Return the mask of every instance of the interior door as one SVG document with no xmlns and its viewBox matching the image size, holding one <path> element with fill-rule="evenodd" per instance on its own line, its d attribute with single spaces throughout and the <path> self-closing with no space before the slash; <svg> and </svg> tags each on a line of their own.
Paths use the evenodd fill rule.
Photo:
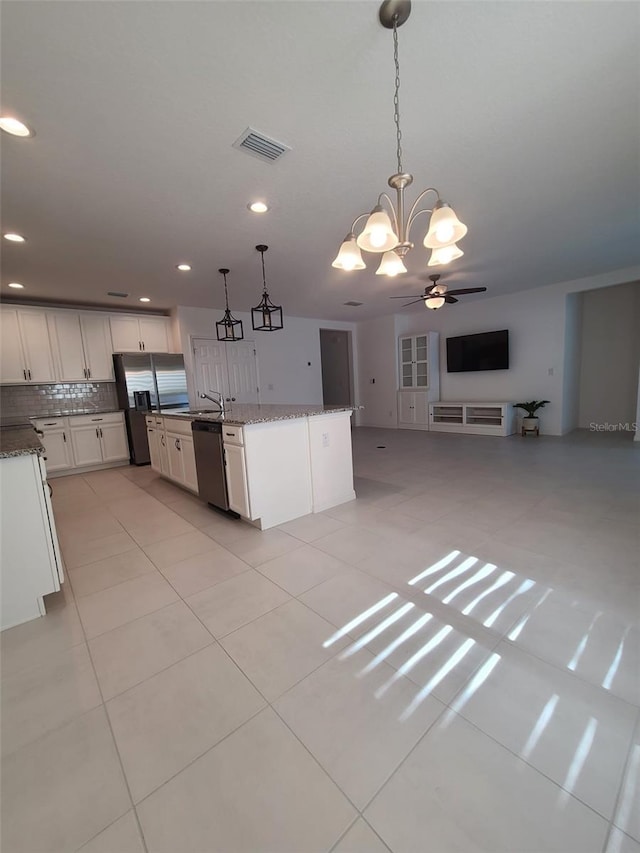
<svg viewBox="0 0 640 853">
<path fill-rule="evenodd" d="M 198 396 L 198 405 L 200 405 L 199 395 L 211 390 L 220 392 L 225 397 L 229 397 L 229 384 L 225 344 L 212 339 L 197 338 L 193 340 L 194 360 L 196 384 L 196 392 Z M 205 401 L 202 406 L 209 409 L 209 404 Z"/>
<path fill-rule="evenodd" d="M 246 403 L 259 403 L 256 361 L 256 354 L 254 343 L 250 341 L 241 342 L 227 342 L 226 349 L 229 384 L 229 394 L 231 402 Z"/>
</svg>

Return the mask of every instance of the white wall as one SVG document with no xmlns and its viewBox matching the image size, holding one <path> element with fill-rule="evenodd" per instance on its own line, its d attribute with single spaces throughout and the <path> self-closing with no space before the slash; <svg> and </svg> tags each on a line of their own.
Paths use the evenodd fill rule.
<svg viewBox="0 0 640 853">
<path fill-rule="evenodd" d="M 565 313 L 565 294 L 542 295 L 540 290 L 529 290 L 522 293 L 464 303 L 434 311 L 424 310 L 416 315 L 405 316 L 403 332 L 412 334 L 427 330 L 440 331 L 440 400 L 481 401 L 496 401 L 549 400 L 551 404 L 539 412 L 541 430 L 548 434 L 561 434 L 562 428 Z M 510 368 L 505 370 L 464 373 L 446 373 L 446 337 L 486 332 L 509 329 Z"/>
<path fill-rule="evenodd" d="M 255 341 L 261 403 L 322 404 L 322 384 L 319 328 L 333 328 L 351 331 L 356 336 L 356 324 L 285 316 L 283 329 L 272 332 L 261 332 L 252 330 L 250 313 L 235 312 L 234 316 L 243 321 L 245 339 Z M 222 310 L 178 306 L 175 315 L 181 349 L 185 357 L 191 405 L 196 405 L 192 381 L 193 371 L 193 355 L 190 339 L 195 337 L 216 338 L 215 324 L 222 316 Z M 354 364 L 355 387 L 358 387 L 357 364 Z"/>
<path fill-rule="evenodd" d="M 587 429 L 591 423 L 630 423 L 635 420 L 637 401 L 638 364 L 640 360 L 640 283 L 630 283 L 614 287 L 590 291 L 581 295 L 582 307 L 582 356 L 580 380 L 579 426 Z"/>
<path fill-rule="evenodd" d="M 398 334 L 397 315 L 389 315 L 358 323 L 357 359 L 360 375 L 359 403 L 364 406 L 359 423 L 364 426 L 397 427 L 397 340 Z"/>
<path fill-rule="evenodd" d="M 579 351 L 577 347 L 579 307 L 574 294 L 599 288 L 609 288 L 626 281 L 638 287 L 640 267 L 635 267 L 492 298 L 487 296 L 434 311 L 416 309 L 413 313 L 359 323 L 360 398 L 367 408 L 363 424 L 379 426 L 395 426 L 395 417 L 388 417 L 397 390 L 396 351 L 398 335 L 434 331 L 440 332 L 440 375 L 442 400 L 483 401 L 512 401 L 548 399 L 551 403 L 539 412 L 541 428 L 546 434 L 560 435 L 576 426 Z M 511 366 L 508 371 L 493 371 L 463 374 L 447 374 L 446 369 L 446 337 L 507 328 L 510 332 Z M 376 385 L 368 385 L 369 377 L 376 374 Z"/>
</svg>

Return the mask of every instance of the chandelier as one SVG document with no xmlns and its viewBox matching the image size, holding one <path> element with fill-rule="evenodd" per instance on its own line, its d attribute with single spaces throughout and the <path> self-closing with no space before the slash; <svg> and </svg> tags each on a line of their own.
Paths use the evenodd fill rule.
<svg viewBox="0 0 640 853">
<path fill-rule="evenodd" d="M 238 341 L 244 339 L 242 321 L 234 318 L 230 311 L 228 299 L 227 282 L 226 276 L 231 271 L 227 268 L 221 268 L 217 271 L 222 274 L 224 279 L 225 301 L 226 308 L 221 320 L 216 323 L 216 333 L 218 341 Z"/>
<path fill-rule="evenodd" d="M 400 78 L 397 29 L 408 19 L 411 9 L 411 0 L 385 0 L 380 7 L 379 18 L 382 25 L 393 32 L 395 74 L 394 119 L 396 130 L 396 142 L 397 172 L 388 179 L 389 186 L 396 191 L 396 206 L 387 193 L 381 193 L 375 206 L 370 213 L 362 213 L 354 219 L 349 232 L 344 239 L 332 266 L 347 271 L 366 268 L 360 250 L 382 254 L 382 260 L 375 274 L 393 276 L 408 272 L 403 262 L 407 254 L 414 245 L 410 240 L 411 227 L 418 216 L 425 213 L 431 214 L 428 229 L 422 244 L 432 251 L 427 266 L 442 265 L 462 256 L 463 252 L 458 248 L 457 243 L 467 232 L 467 226 L 460 221 L 449 204 L 442 200 L 437 189 L 431 186 L 419 194 L 405 219 L 405 189 L 413 183 L 413 176 L 403 170 L 402 157 L 399 99 Z M 420 203 L 430 192 L 436 196 L 432 208 L 420 208 Z M 358 223 L 365 218 L 367 223 L 356 239 L 355 230 Z"/>
<path fill-rule="evenodd" d="M 264 254 L 268 249 L 268 245 L 260 244 L 255 247 L 257 251 L 261 254 L 263 285 L 263 292 L 261 301 L 257 306 L 251 309 L 252 321 L 253 330 L 272 331 L 283 329 L 283 320 L 282 307 L 274 304 L 270 298 L 267 289 L 265 273 Z"/>
</svg>

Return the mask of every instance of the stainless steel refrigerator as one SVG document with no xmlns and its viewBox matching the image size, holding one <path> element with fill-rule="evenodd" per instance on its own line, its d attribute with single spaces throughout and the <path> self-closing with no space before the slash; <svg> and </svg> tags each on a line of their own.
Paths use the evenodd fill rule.
<svg viewBox="0 0 640 853">
<path fill-rule="evenodd" d="M 133 464 L 140 465 L 149 464 L 150 458 L 146 428 L 145 415 L 150 412 L 189 406 L 184 360 L 182 354 L 135 354 L 113 354 L 119 408 L 124 411 L 130 451 L 130 459 Z"/>
</svg>

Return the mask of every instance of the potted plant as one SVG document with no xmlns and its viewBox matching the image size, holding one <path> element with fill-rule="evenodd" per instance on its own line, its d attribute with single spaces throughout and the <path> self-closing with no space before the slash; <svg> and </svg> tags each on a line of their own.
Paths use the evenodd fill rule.
<svg viewBox="0 0 640 853">
<path fill-rule="evenodd" d="M 516 408 L 522 409 L 526 412 L 526 416 L 522 420 L 522 428 L 523 434 L 526 432 L 534 432 L 539 435 L 538 419 L 536 412 L 551 401 L 546 400 L 541 401 L 534 401 L 518 403 L 514 404 Z"/>
</svg>

